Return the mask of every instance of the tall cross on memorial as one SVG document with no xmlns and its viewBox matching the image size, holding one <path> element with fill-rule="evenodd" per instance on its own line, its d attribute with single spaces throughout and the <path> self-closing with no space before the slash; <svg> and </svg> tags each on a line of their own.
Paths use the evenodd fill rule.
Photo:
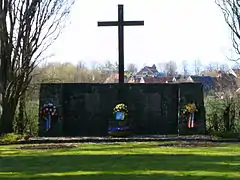
<svg viewBox="0 0 240 180">
<path fill-rule="evenodd" d="M 123 5 L 118 5 L 118 21 L 110 21 L 98 22 L 98 26 L 118 26 L 118 40 L 119 58 L 119 83 L 124 83 L 124 26 L 137 26 L 144 25 L 144 21 L 124 21 L 124 14 Z"/>
</svg>

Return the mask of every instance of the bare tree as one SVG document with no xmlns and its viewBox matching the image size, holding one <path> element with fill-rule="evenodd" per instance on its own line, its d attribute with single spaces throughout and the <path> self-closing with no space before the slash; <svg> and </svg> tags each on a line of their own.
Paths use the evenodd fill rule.
<svg viewBox="0 0 240 180">
<path fill-rule="evenodd" d="M 39 61 L 43 58 L 43 53 L 58 37 L 64 26 L 74 0 L 4 0 L 0 0 L 0 59 L 1 63 L 0 72 L 1 82 L 3 87 L 2 98 L 2 104 L 3 112 L 0 123 L 0 132 L 3 133 L 12 132 L 13 128 L 12 123 L 15 115 L 15 111 L 20 97 L 23 96 L 32 78 L 31 73 L 34 69 Z"/>
<path fill-rule="evenodd" d="M 231 30 L 231 36 L 234 50 L 235 50 L 238 55 L 240 55 L 240 50 L 239 46 L 240 40 L 240 1 L 238 0 L 215 0 L 216 3 L 220 8 L 222 10 L 225 21 Z M 236 60 L 240 60 L 239 58 Z"/>
<path fill-rule="evenodd" d="M 105 64 L 100 66 L 99 69 L 103 72 L 109 74 L 109 73 L 118 72 L 118 63 L 117 62 L 111 63 L 111 61 L 107 61 Z"/>
<path fill-rule="evenodd" d="M 188 75 L 189 73 L 188 68 L 188 64 L 186 60 L 183 60 L 182 63 L 183 70 L 184 76 Z"/>
<path fill-rule="evenodd" d="M 77 71 L 78 70 L 86 69 L 86 66 L 84 62 L 83 61 L 79 61 L 76 67 L 77 67 Z"/>
<path fill-rule="evenodd" d="M 202 65 L 200 61 L 199 60 L 195 60 L 194 65 L 195 71 L 195 75 L 200 75 L 200 74 L 202 70 Z"/>
<path fill-rule="evenodd" d="M 220 64 L 220 69 L 219 67 L 220 71 L 224 72 L 228 72 L 230 69 L 228 65 L 226 64 L 222 64 L 221 66 Z"/>
<path fill-rule="evenodd" d="M 212 65 L 216 70 L 220 70 L 220 67 L 223 65 L 218 62 L 213 62 Z"/>
<path fill-rule="evenodd" d="M 211 63 L 209 63 L 206 67 L 205 69 L 208 71 L 213 71 L 217 70 L 215 65 Z"/>
<path fill-rule="evenodd" d="M 209 63 L 206 67 L 207 70 L 210 71 L 219 71 L 222 67 L 223 69 L 223 65 L 222 65 L 217 62 L 211 62 L 213 63 Z"/>
<path fill-rule="evenodd" d="M 240 64 L 238 63 L 237 63 L 231 67 L 233 68 L 231 69 L 240 69 Z"/>
<path fill-rule="evenodd" d="M 133 73 L 137 72 L 137 68 L 135 64 L 131 63 L 129 65 L 128 63 L 127 70 L 128 71 L 130 72 Z"/>
<path fill-rule="evenodd" d="M 177 66 L 176 62 L 172 61 L 168 61 L 170 62 L 167 62 L 165 67 L 165 71 L 168 76 L 174 76 L 176 74 L 177 70 Z"/>
<path fill-rule="evenodd" d="M 159 72 L 165 72 L 166 70 L 166 63 L 162 62 L 160 63 L 158 63 L 157 66 Z"/>
</svg>

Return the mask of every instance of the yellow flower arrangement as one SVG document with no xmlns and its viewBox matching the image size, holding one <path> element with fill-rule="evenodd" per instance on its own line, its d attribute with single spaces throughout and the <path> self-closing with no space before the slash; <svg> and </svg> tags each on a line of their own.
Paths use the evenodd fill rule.
<svg viewBox="0 0 240 180">
<path fill-rule="evenodd" d="M 190 103 L 186 105 L 185 106 L 184 113 L 193 113 L 198 111 L 195 103 Z"/>
<path fill-rule="evenodd" d="M 128 112 L 127 105 L 123 104 L 125 103 L 119 103 L 121 104 L 117 104 L 113 110 L 113 114 L 115 114 L 117 112 L 123 112 L 126 117 Z"/>
<path fill-rule="evenodd" d="M 195 112 L 198 112 L 198 110 L 195 103 L 190 103 L 186 105 L 185 104 L 183 112 L 185 116 L 186 115 L 188 119 L 188 120 L 187 124 L 188 128 L 194 128 L 195 126 L 195 120 L 196 122 L 195 116 Z"/>
</svg>

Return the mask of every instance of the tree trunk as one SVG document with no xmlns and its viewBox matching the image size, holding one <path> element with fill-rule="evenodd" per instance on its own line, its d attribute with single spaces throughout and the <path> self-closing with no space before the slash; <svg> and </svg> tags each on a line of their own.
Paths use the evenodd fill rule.
<svg viewBox="0 0 240 180">
<path fill-rule="evenodd" d="M 228 105 L 225 110 L 223 115 L 224 119 L 224 123 L 225 129 L 226 131 L 230 131 L 231 130 L 230 125 L 230 119 L 229 115 L 230 111 L 230 105 Z"/>
<path fill-rule="evenodd" d="M 3 96 L 2 111 L 2 115 L 0 121 L 0 134 L 12 133 L 14 131 L 13 126 L 14 117 L 16 108 L 16 106 L 14 102 L 10 102 L 4 97 Z"/>
<path fill-rule="evenodd" d="M 17 129 L 19 134 L 23 134 L 25 129 L 26 122 L 24 121 L 26 121 L 26 117 L 24 116 L 26 107 L 25 100 L 25 95 L 22 95 L 19 100 L 19 112 L 17 120 Z"/>
</svg>

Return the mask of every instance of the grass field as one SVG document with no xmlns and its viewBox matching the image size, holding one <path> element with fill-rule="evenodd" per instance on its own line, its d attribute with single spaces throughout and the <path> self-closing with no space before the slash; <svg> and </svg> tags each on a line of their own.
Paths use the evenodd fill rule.
<svg viewBox="0 0 240 180">
<path fill-rule="evenodd" d="M 19 146 L 0 146 L 0 179 L 9 180 L 23 179 L 46 180 L 121 180 L 132 180 L 136 179 L 143 180 L 240 180 L 240 144 L 221 144 L 216 147 L 188 148 L 162 147 L 157 146 L 161 143 L 132 143 L 110 144 L 79 144 L 77 148 L 62 150 L 19 150 Z"/>
</svg>

